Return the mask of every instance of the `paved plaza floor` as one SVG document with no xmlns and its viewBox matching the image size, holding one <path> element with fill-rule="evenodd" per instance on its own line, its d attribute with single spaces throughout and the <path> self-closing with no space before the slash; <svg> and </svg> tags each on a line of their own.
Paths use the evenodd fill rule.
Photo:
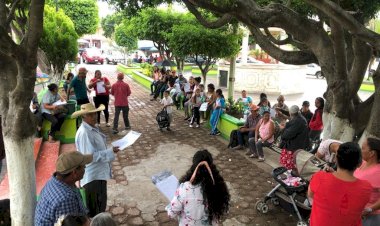
<svg viewBox="0 0 380 226">
<path fill-rule="evenodd" d="M 278 207 L 270 206 L 270 212 L 264 215 L 257 213 L 254 207 L 257 200 L 265 196 L 265 194 L 273 188 L 274 184 L 270 174 L 271 167 L 266 163 L 260 163 L 246 157 L 243 151 L 232 151 L 227 148 L 227 142 L 220 137 L 208 135 L 209 131 L 205 128 L 189 128 L 187 121 L 183 120 L 183 111 L 174 111 L 174 120 L 172 126 L 173 131 L 159 132 L 155 117 L 162 107 L 158 101 L 150 101 L 149 91 L 127 78 L 133 94 L 129 97 L 130 107 L 130 118 L 132 130 L 143 133 L 134 145 L 117 154 L 116 160 L 112 163 L 113 179 L 108 182 L 108 205 L 107 209 L 121 225 L 179 225 L 176 221 L 168 218 L 164 208 L 169 202 L 155 187 L 151 181 L 151 176 L 163 170 L 170 170 L 179 178 L 189 169 L 194 153 L 201 149 L 208 149 L 213 155 L 217 166 L 228 185 L 231 196 L 231 207 L 223 222 L 223 225 L 258 225 L 262 226 L 295 225 L 297 219 Z M 102 116 L 101 130 L 107 134 L 109 143 L 121 137 L 125 134 L 112 135 L 110 127 L 106 127 Z M 115 80 L 116 73 L 112 71 L 107 72 L 103 71 L 103 75 L 108 77 L 112 84 Z M 110 112 L 111 123 L 114 110 L 111 97 Z M 120 118 L 119 130 L 123 129 L 123 122 Z"/>
</svg>

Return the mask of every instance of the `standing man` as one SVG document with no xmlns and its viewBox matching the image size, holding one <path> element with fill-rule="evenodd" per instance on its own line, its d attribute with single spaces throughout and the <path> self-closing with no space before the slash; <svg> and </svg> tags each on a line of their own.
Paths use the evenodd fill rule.
<svg viewBox="0 0 380 226">
<path fill-rule="evenodd" d="M 80 105 L 84 104 L 89 103 L 89 98 L 88 100 L 87 92 L 90 92 L 86 85 L 86 75 L 88 71 L 84 67 L 80 67 L 82 68 L 79 68 L 78 75 L 73 78 L 70 84 L 68 91 L 69 94 L 72 88 L 74 88 L 74 92 L 76 97 L 77 104 Z"/>
<path fill-rule="evenodd" d="M 69 214 L 81 216 L 87 216 L 87 209 L 84 207 L 81 196 L 78 189 L 75 184 L 78 181 L 82 179 L 85 172 L 86 164 L 93 162 L 93 155 L 83 155 L 82 153 L 75 151 L 69 151 L 61 154 L 58 158 L 56 164 L 56 171 L 51 178 L 46 184 L 42 190 L 40 196 L 35 212 L 35 226 L 53 226 L 57 221 L 59 217 Z"/>
<path fill-rule="evenodd" d="M 80 182 L 81 186 L 85 188 L 87 205 L 89 211 L 89 216 L 93 217 L 97 214 L 105 211 L 107 202 L 107 180 L 111 178 L 111 163 L 115 158 L 115 154 L 119 151 L 119 147 L 107 147 L 106 136 L 96 127 L 97 119 L 97 112 L 104 110 L 105 106 L 101 105 L 96 109 L 93 104 L 90 103 L 81 105 L 81 109 L 72 114 L 73 118 L 80 116 L 82 116 L 83 121 L 76 134 L 75 141 L 76 147 L 78 151 L 84 154 L 93 154 L 93 161 L 86 166 L 86 171 L 83 178 Z"/>
<path fill-rule="evenodd" d="M 304 101 L 302 104 L 301 112 L 302 116 L 304 116 L 307 121 L 308 126 L 313 116 L 313 114 L 310 110 L 309 108 L 310 104 L 309 101 Z"/>
<path fill-rule="evenodd" d="M 129 85 L 125 82 L 123 81 L 124 77 L 124 73 L 118 73 L 117 77 L 118 81 L 114 84 L 113 84 L 111 89 L 111 93 L 115 98 L 114 104 L 115 106 L 115 114 L 114 119 L 113 134 L 117 134 L 118 132 L 118 127 L 119 115 L 122 110 L 123 113 L 123 117 L 125 128 L 126 130 L 131 128 L 130 127 L 129 118 L 128 119 L 129 107 L 128 98 L 131 94 L 131 91 Z"/>
</svg>

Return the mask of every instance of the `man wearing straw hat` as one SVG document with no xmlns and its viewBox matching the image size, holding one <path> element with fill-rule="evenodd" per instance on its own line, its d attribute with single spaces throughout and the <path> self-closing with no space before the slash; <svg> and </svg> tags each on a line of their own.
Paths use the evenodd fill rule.
<svg viewBox="0 0 380 226">
<path fill-rule="evenodd" d="M 104 110 L 105 106 L 101 104 L 97 109 L 92 103 L 82 104 L 80 110 L 73 113 L 71 117 L 75 118 L 82 115 L 83 121 L 76 134 L 75 142 L 77 150 L 84 154 L 93 154 L 93 161 L 86 166 L 86 171 L 80 183 L 82 187 L 84 187 L 86 195 L 87 206 L 89 210 L 89 216 L 93 217 L 97 214 L 105 211 L 107 200 L 107 180 L 111 178 L 111 163 L 115 158 L 115 154 L 119 151 L 119 147 L 107 147 L 106 136 L 96 127 L 97 119 L 97 112 Z"/>
</svg>

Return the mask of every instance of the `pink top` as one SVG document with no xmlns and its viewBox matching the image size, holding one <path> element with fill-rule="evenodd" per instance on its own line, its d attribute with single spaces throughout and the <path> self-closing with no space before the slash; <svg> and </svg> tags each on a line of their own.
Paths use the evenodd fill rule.
<svg viewBox="0 0 380 226">
<path fill-rule="evenodd" d="M 270 133 L 269 128 L 270 130 L 270 126 L 272 122 L 271 121 L 273 120 L 268 120 L 268 122 L 264 123 L 262 119 L 261 119 L 259 123 L 260 125 L 259 130 L 259 134 L 261 138 L 266 137 L 267 137 L 271 134 L 268 133 Z M 274 134 L 272 134 L 272 135 L 267 141 L 267 142 L 272 143 L 274 142 Z"/>
<path fill-rule="evenodd" d="M 128 96 L 130 96 L 131 92 L 129 85 L 123 81 L 117 81 L 116 83 L 112 85 L 111 92 L 111 93 L 115 98 L 114 105 L 118 107 L 124 107 L 128 106 Z"/>
<path fill-rule="evenodd" d="M 362 164 L 354 173 L 354 176 L 359 179 L 368 181 L 371 185 L 373 188 L 371 195 L 370 200 L 366 206 L 369 206 L 380 200 L 380 164 L 378 164 L 369 168 L 362 170 L 365 167 L 366 163 L 364 160 Z M 380 214 L 380 210 L 376 210 L 378 211 L 373 212 L 373 214 Z"/>
</svg>

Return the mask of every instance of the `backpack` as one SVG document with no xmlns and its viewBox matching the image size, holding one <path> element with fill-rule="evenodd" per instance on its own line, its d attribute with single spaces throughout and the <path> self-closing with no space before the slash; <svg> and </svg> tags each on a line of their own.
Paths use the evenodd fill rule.
<svg viewBox="0 0 380 226">
<path fill-rule="evenodd" d="M 156 120 L 159 126 L 159 128 L 164 128 L 169 126 L 169 117 L 167 112 L 166 109 L 164 109 L 158 113 L 156 117 Z"/>
<path fill-rule="evenodd" d="M 232 130 L 230 134 L 230 140 L 228 146 L 228 148 L 232 148 L 238 146 L 238 138 L 237 131 L 239 130 Z"/>
</svg>

